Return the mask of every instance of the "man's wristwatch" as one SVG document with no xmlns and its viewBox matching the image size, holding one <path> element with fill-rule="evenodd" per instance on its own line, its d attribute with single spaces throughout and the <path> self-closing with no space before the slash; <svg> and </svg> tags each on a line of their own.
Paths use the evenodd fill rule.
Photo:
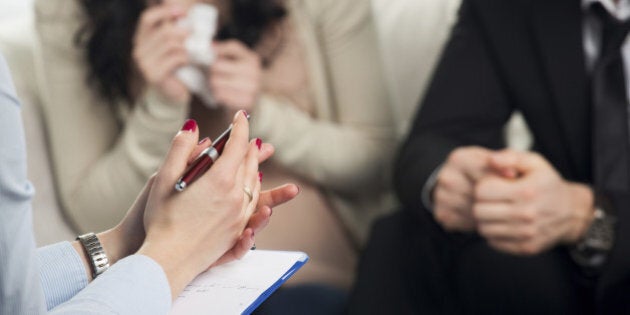
<svg viewBox="0 0 630 315">
<path fill-rule="evenodd" d="M 109 268 L 109 261 L 107 256 L 97 236 L 93 233 L 86 233 L 88 234 L 81 235 L 76 238 L 79 240 L 83 247 L 88 257 L 90 264 L 93 278 L 95 278 L 104 272 Z"/>
<path fill-rule="evenodd" d="M 595 210 L 592 222 L 582 239 L 572 248 L 571 255 L 575 262 L 584 267 L 591 268 L 598 268 L 602 266 L 606 260 L 608 255 L 614 244 L 616 219 L 613 212 L 613 208 L 611 204 L 602 200 L 598 197 L 595 203 Z"/>
</svg>

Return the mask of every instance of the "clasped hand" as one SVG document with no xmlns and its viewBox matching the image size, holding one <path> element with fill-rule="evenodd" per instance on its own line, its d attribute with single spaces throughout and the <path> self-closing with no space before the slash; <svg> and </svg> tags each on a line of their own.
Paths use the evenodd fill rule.
<svg viewBox="0 0 630 315">
<path fill-rule="evenodd" d="M 559 244 L 569 244 L 577 242 L 588 228 L 592 219 L 593 207 L 593 194 L 589 186 L 564 180 L 548 161 L 538 154 L 529 152 L 519 152 L 510 150 L 493 151 L 478 147 L 463 147 L 453 151 L 440 171 L 433 193 L 435 219 L 446 230 L 456 232 L 476 232 L 486 239 L 489 245 L 503 252 L 521 255 L 533 255 Z"/>
<path fill-rule="evenodd" d="M 273 154 L 273 145 L 254 140 L 249 141 L 249 125 L 243 111 L 239 111 L 234 117 L 232 132 L 223 153 L 209 170 L 183 192 L 176 192 L 173 185 L 199 153 L 208 147 L 212 141 L 203 141 L 198 144 L 199 132 L 197 127 L 180 131 L 173 140 L 171 148 L 158 172 L 149 181 L 121 223 L 112 229 L 99 235 L 112 262 L 134 253 L 142 254 L 152 258 L 162 266 L 171 286 L 173 297 L 177 296 L 188 282 L 209 267 L 242 257 L 254 243 L 255 234 L 266 226 L 271 216 L 271 208 L 294 198 L 298 192 L 297 186 L 288 184 L 266 191 L 261 191 L 261 177 L 257 166 Z M 244 187 L 251 189 L 251 199 L 244 191 Z"/>
</svg>

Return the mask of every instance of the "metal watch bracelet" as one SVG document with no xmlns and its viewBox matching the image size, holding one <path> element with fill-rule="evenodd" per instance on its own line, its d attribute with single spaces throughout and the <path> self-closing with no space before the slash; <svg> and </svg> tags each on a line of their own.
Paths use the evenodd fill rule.
<svg viewBox="0 0 630 315">
<path fill-rule="evenodd" d="M 88 234 L 81 235 L 76 238 L 79 240 L 83 247 L 88 257 L 90 264 L 93 278 L 95 278 L 104 272 L 109 268 L 109 261 L 107 256 L 97 236 L 93 233 L 86 233 Z"/>
<path fill-rule="evenodd" d="M 610 251 L 614 245 L 616 218 L 613 205 L 605 198 L 596 195 L 595 207 L 595 211 L 593 215 L 593 219 L 584 236 L 571 250 L 571 255 L 576 263 L 584 267 L 597 269 L 604 264 Z"/>
</svg>

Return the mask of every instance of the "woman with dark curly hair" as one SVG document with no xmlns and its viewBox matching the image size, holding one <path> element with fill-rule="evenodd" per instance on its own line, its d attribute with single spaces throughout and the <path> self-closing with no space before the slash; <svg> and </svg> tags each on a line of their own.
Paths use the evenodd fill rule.
<svg viewBox="0 0 630 315">
<path fill-rule="evenodd" d="M 244 109 L 251 113 L 251 134 L 275 145 L 277 155 L 262 167 L 265 187 L 289 181 L 298 183 L 302 190 L 289 209 L 274 209 L 274 219 L 266 232 L 256 236 L 258 248 L 304 250 L 312 259 L 293 279 L 292 283 L 322 283 L 346 289 L 352 281 L 357 254 L 363 243 L 371 220 L 392 205 L 388 194 L 390 157 L 394 147 L 394 127 L 383 80 L 369 0 L 210 0 L 219 12 L 218 33 L 211 47 L 217 56 L 208 70 L 206 82 L 218 106 L 210 109 L 192 95 L 174 73 L 190 61 L 183 43 L 190 31 L 177 25 L 197 0 L 165 0 L 160 3 L 150 0 L 36 0 L 36 24 L 39 43 L 37 52 L 39 81 L 42 92 L 43 113 L 49 137 L 58 192 L 62 206 L 71 221 L 82 231 L 107 227 L 118 221 L 146 180 L 156 169 L 169 146 L 172 131 L 190 116 L 209 128 L 200 130 L 201 134 L 215 136 L 227 125 L 236 110 Z"/>
</svg>

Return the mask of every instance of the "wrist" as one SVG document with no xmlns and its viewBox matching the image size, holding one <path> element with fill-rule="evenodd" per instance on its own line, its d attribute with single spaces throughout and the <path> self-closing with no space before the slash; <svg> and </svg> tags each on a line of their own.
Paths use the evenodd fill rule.
<svg viewBox="0 0 630 315">
<path fill-rule="evenodd" d="M 110 266 L 114 264 L 119 260 L 124 258 L 134 253 L 139 247 L 139 245 L 136 246 L 137 241 L 130 237 L 125 237 L 123 232 L 120 228 L 115 228 L 96 234 L 108 258 Z M 93 280 L 92 273 L 92 269 L 90 259 L 87 254 L 82 245 L 79 241 L 72 242 L 72 246 L 82 259 L 89 281 Z"/>
<path fill-rule="evenodd" d="M 75 251 L 78 253 L 82 260 L 88 281 L 91 281 L 98 276 L 106 271 L 109 267 L 111 263 L 103 244 L 99 236 L 92 233 L 87 233 L 77 237 L 75 242 L 72 245 Z"/>
<path fill-rule="evenodd" d="M 121 230 L 117 228 L 114 228 L 98 234 L 97 235 L 110 261 L 110 264 L 113 264 L 122 259 L 134 253 L 135 250 L 133 250 L 129 240 L 125 238 Z M 137 246 L 135 249 L 137 250 Z"/>
<path fill-rule="evenodd" d="M 609 253 L 614 247 L 616 219 L 614 206 L 606 196 L 601 194 L 595 194 L 595 210 L 592 218 L 593 218 L 586 231 L 579 241 L 575 245 L 571 247 L 571 254 L 574 261 L 585 269 L 590 274 L 595 274 L 599 272 L 606 261 Z"/>
<path fill-rule="evenodd" d="M 136 254 L 147 256 L 161 266 L 168 280 L 173 300 L 181 293 L 188 283 L 190 283 L 202 270 L 199 271 L 194 261 L 191 257 L 184 257 L 178 249 L 178 246 L 165 246 L 161 242 L 159 246 L 152 246 L 151 242 L 145 242 Z M 165 248 L 169 248 L 169 250 L 164 250 Z"/>
<path fill-rule="evenodd" d="M 87 254 L 83 248 L 81 243 L 79 241 L 75 241 L 71 243 L 71 244 L 76 252 L 79 254 L 83 263 L 86 275 L 89 283 L 93 280 L 90 262 L 88 257 Z"/>
<path fill-rule="evenodd" d="M 580 241 L 584 236 L 588 230 L 594 219 L 595 209 L 595 202 L 594 193 L 590 187 L 586 185 L 577 183 L 569 183 L 569 191 L 570 189 L 569 197 L 571 198 L 570 209 L 573 209 L 572 223 L 565 239 L 565 243 L 570 244 L 574 244 Z"/>
</svg>

